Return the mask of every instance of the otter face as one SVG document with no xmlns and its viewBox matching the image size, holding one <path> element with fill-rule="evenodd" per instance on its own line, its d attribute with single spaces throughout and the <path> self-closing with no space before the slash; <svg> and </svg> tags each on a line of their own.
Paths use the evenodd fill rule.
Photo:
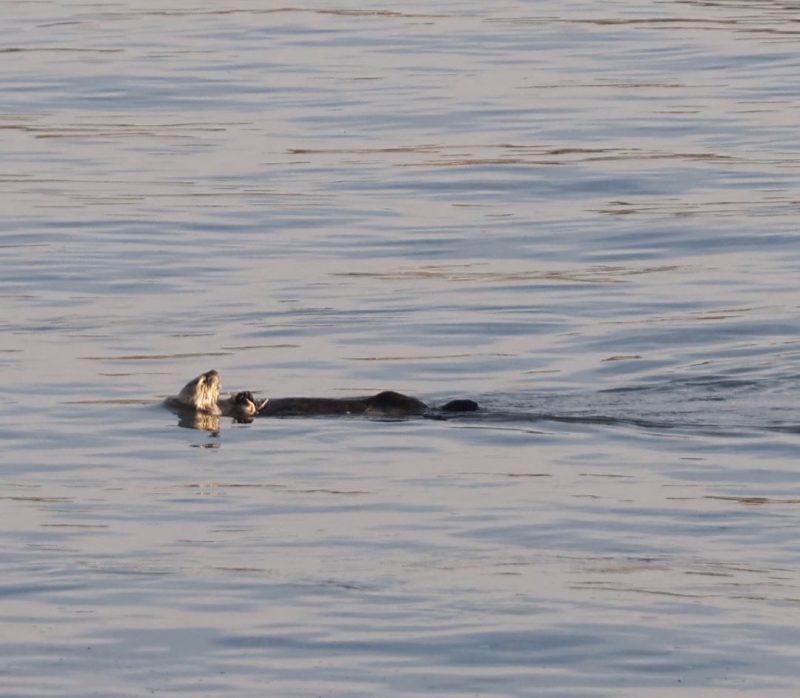
<svg viewBox="0 0 800 698">
<path fill-rule="evenodd" d="M 198 411 L 214 415 L 220 414 L 220 409 L 218 404 L 220 392 L 220 379 L 217 370 L 210 370 L 187 383 L 180 392 L 178 396 L 179 402 Z"/>
</svg>

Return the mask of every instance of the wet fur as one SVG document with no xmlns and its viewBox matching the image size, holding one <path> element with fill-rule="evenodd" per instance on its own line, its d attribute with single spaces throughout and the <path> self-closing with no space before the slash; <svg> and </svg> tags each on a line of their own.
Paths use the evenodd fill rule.
<svg viewBox="0 0 800 698">
<path fill-rule="evenodd" d="M 426 404 L 415 398 L 391 391 L 384 391 L 374 396 L 363 398 L 282 398 L 268 400 L 258 412 L 259 416 L 356 415 L 392 417 L 423 415 L 428 409 Z"/>
<path fill-rule="evenodd" d="M 250 392 L 240 392 L 228 397 L 220 398 L 221 382 L 217 371 L 211 370 L 191 380 L 183 387 L 177 396 L 167 400 L 165 405 L 185 417 L 191 417 L 192 424 L 211 420 L 218 425 L 218 416 L 229 416 L 241 422 L 249 422 L 256 416 L 288 417 L 295 416 L 360 415 L 371 417 L 398 418 L 413 416 L 437 417 L 442 413 L 472 412 L 478 409 L 478 404 L 471 400 L 454 400 L 435 410 L 418 399 L 392 391 L 384 391 L 372 396 L 360 398 L 282 398 L 257 401 Z"/>
<path fill-rule="evenodd" d="M 214 417 L 229 416 L 241 421 L 251 420 L 257 413 L 259 406 L 250 392 L 241 392 L 229 397 L 220 397 L 221 387 L 221 381 L 217 370 L 211 370 L 191 380 L 184 386 L 176 397 L 169 398 L 166 402 L 167 406 L 176 411 L 192 413 Z"/>
</svg>

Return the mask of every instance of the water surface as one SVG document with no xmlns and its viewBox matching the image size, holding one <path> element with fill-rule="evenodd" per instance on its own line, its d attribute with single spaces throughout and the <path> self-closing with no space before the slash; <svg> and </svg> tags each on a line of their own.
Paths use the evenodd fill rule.
<svg viewBox="0 0 800 698">
<path fill-rule="evenodd" d="M 274 5 L 254 2 L 74 3 L 6 2 L 0 47 L 2 227 L 0 231 L 1 361 L 6 387 L 0 408 L 2 548 L 0 696 L 291 696 L 458 695 L 552 697 L 795 696 L 800 667 L 800 507 L 800 341 L 797 336 L 800 184 L 798 7 L 789 2 L 467 2 Z M 454 420 L 264 419 L 209 431 L 186 429 L 157 404 L 195 374 L 219 369 L 226 387 L 273 395 L 360 395 L 391 387 L 433 402 L 474 396 L 485 408 L 478 416 Z"/>
</svg>

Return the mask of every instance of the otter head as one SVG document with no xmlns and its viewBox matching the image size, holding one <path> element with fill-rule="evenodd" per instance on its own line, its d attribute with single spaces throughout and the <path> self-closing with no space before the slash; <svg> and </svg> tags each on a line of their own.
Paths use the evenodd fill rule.
<svg viewBox="0 0 800 698">
<path fill-rule="evenodd" d="M 220 414 L 220 409 L 218 404 L 220 392 L 220 379 L 217 370 L 210 370 L 187 383 L 180 392 L 178 396 L 179 402 L 186 406 L 201 412 L 214 415 Z"/>
</svg>

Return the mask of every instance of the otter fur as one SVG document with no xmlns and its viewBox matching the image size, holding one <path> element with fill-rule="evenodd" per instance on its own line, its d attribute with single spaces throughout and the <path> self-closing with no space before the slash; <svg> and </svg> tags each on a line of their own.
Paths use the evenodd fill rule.
<svg viewBox="0 0 800 698">
<path fill-rule="evenodd" d="M 213 369 L 198 376 L 187 383 L 181 390 L 177 396 L 168 398 L 165 402 L 166 406 L 184 416 L 188 413 L 197 415 L 201 421 L 218 422 L 218 416 L 228 416 L 242 422 L 251 421 L 262 405 L 258 404 L 250 392 L 240 392 L 228 397 L 220 397 L 221 383 L 219 373 Z"/>
<path fill-rule="evenodd" d="M 182 389 L 176 397 L 169 398 L 165 403 L 167 407 L 183 415 L 190 412 L 205 421 L 203 417 L 209 417 L 218 423 L 218 416 L 229 416 L 240 422 L 250 422 L 255 416 L 274 417 L 348 415 L 361 415 L 369 417 L 396 418 L 419 416 L 437 418 L 443 413 L 473 412 L 478 409 L 477 403 L 469 399 L 453 400 L 435 410 L 416 398 L 392 391 L 382 391 L 373 396 L 358 398 L 319 398 L 297 397 L 269 399 L 258 402 L 249 391 L 240 392 L 228 397 L 220 397 L 221 383 L 217 370 L 211 370 L 191 380 Z"/>
<path fill-rule="evenodd" d="M 388 417 L 400 417 L 422 415 L 428 410 L 427 405 L 418 399 L 392 391 L 384 391 L 373 396 L 361 398 L 280 398 L 267 400 L 259 410 L 258 416 L 357 415 Z"/>
</svg>

